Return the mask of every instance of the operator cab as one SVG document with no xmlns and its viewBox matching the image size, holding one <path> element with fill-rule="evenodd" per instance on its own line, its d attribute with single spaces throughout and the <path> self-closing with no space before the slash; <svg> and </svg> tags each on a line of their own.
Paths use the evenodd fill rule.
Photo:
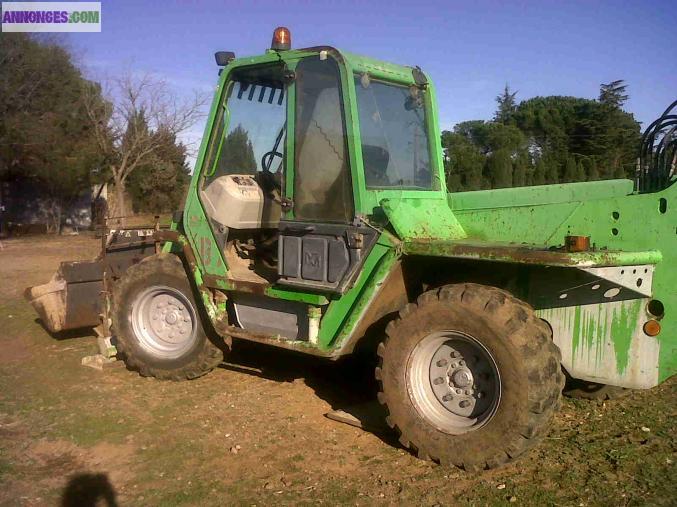
<svg viewBox="0 0 677 507">
<path fill-rule="evenodd" d="M 329 46 L 289 52 L 289 33 L 276 29 L 272 48 L 263 58 L 228 60 L 201 172 L 199 196 L 227 268 L 226 277 L 234 281 L 294 287 L 341 294 L 353 284 L 364 259 L 378 237 L 378 229 L 367 222 L 381 198 L 401 195 L 402 191 L 424 191 L 440 189 L 439 179 L 432 169 L 431 145 L 427 130 L 422 84 L 391 82 L 363 71 L 350 74 L 341 54 Z M 356 108 L 349 107 L 350 86 L 355 88 Z M 411 68 L 397 78 L 412 80 Z M 363 211 L 358 212 L 356 197 L 361 196 Z"/>
<path fill-rule="evenodd" d="M 337 287 L 351 265 L 357 262 L 358 256 L 350 251 L 346 231 L 353 219 L 352 189 L 338 63 L 325 54 L 306 57 L 292 63 L 293 71 L 288 63 L 276 62 L 232 69 L 226 81 L 224 97 L 216 112 L 212 136 L 205 159 L 200 197 L 225 257 L 229 276 L 232 280 L 265 283 L 313 284 L 324 287 Z M 293 144 L 287 138 L 287 127 L 294 125 Z M 295 95 L 293 105 L 287 101 L 291 89 Z M 285 169 L 287 165 L 293 166 L 293 174 Z"/>
</svg>

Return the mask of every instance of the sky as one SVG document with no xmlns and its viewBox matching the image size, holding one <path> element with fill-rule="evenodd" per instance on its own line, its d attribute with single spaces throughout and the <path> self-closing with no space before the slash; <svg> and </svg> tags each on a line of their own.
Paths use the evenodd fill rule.
<svg viewBox="0 0 677 507">
<path fill-rule="evenodd" d="M 262 54 L 269 46 L 274 27 L 282 25 L 291 29 L 293 46 L 297 48 L 319 45 L 328 45 L 404 65 L 419 66 L 430 75 L 437 89 L 442 131 L 463 120 L 492 119 L 496 97 L 506 84 L 518 92 L 517 100 L 549 95 L 568 95 L 593 99 L 598 97 L 600 83 L 626 79 L 630 98 L 624 107 L 646 126 L 677 98 L 677 5 L 674 0 L 618 1 L 426 1 L 368 0 L 356 1 L 168 0 L 158 1 L 128 0 L 102 1 L 102 33 L 69 34 L 65 36 L 90 76 L 113 75 L 126 69 L 141 73 L 153 73 L 165 79 L 179 95 L 190 95 L 193 89 L 207 94 L 213 90 L 218 74 L 212 53 L 218 50 L 232 50 L 239 56 Z M 185 137 L 194 141 L 201 138 L 204 120 Z"/>
</svg>

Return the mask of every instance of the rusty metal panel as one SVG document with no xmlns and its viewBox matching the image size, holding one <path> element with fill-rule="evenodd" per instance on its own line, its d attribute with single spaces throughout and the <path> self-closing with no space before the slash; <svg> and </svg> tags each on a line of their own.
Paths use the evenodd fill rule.
<svg viewBox="0 0 677 507">
<path fill-rule="evenodd" d="M 638 251 L 621 251 L 597 250 L 586 252 L 568 252 L 561 249 L 551 248 L 515 243 L 496 243 L 466 240 L 451 240 L 443 239 L 433 240 L 413 239 L 404 242 L 403 249 L 406 254 L 415 255 L 434 256 L 469 259 L 527 264 L 549 266 L 589 267 L 655 264 L 662 260 L 662 253 L 654 250 Z"/>
</svg>

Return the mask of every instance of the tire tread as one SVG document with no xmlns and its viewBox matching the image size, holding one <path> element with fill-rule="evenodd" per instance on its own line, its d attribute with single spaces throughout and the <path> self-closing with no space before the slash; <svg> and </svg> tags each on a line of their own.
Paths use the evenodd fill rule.
<svg viewBox="0 0 677 507">
<path fill-rule="evenodd" d="M 448 303 L 469 305 L 482 312 L 491 312 L 510 323 L 511 336 L 521 337 L 519 345 L 527 351 L 524 355 L 528 374 L 539 381 L 530 384 L 535 387 L 529 391 L 529 408 L 526 426 L 518 430 L 510 440 L 505 442 L 502 448 L 496 449 L 493 455 L 479 462 L 463 461 L 446 456 L 437 456 L 429 449 L 425 449 L 424 442 L 416 442 L 415 435 L 407 435 L 390 414 L 386 421 L 398 434 L 403 445 L 421 457 L 434 461 L 451 464 L 466 470 L 487 469 L 499 467 L 513 460 L 533 447 L 544 437 L 559 405 L 565 378 L 560 366 L 561 353 L 552 340 L 550 326 L 535 315 L 531 306 L 500 289 L 469 283 L 444 286 L 421 294 L 416 302 L 406 305 L 395 319 L 388 324 L 385 337 L 378 347 L 377 379 L 379 387 L 378 400 L 391 415 L 389 405 L 393 402 L 384 390 L 382 377 L 387 348 L 395 345 L 399 331 L 418 308 L 434 302 L 443 301 Z"/>
</svg>

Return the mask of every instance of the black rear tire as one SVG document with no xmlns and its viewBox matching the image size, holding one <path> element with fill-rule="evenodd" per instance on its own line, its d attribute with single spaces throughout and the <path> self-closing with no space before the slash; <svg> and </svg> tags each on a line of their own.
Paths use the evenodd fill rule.
<svg viewBox="0 0 677 507">
<path fill-rule="evenodd" d="M 416 303 L 408 304 L 386 328 L 387 338 L 377 349 L 380 362 L 375 375 L 380 384 L 379 401 L 387 408 L 389 425 L 400 433 L 400 442 L 422 458 L 471 470 L 493 468 L 513 460 L 537 443 L 547 432 L 559 403 L 564 382 L 560 351 L 553 342 L 549 326 L 537 317 L 532 308 L 503 290 L 475 284 L 460 284 L 446 286 L 421 294 Z M 457 431 L 452 427 L 442 425 L 436 411 L 433 418 L 419 399 L 414 373 L 417 355 L 430 337 L 449 332 L 474 343 L 479 351 L 491 360 L 499 387 L 489 390 L 489 396 L 499 393 L 492 410 L 474 426 Z M 437 376 L 435 368 L 450 363 L 449 368 L 460 365 L 481 364 L 480 357 L 471 350 L 466 356 L 473 358 L 460 363 L 442 358 L 436 352 L 431 361 L 429 386 L 449 383 L 452 394 L 444 400 L 452 400 L 456 393 L 465 396 L 478 385 L 472 396 L 482 398 L 481 388 L 491 376 L 486 366 L 477 366 L 477 372 L 470 371 L 470 391 L 456 390 L 453 372 Z M 451 358 L 466 357 L 452 349 Z M 480 407 L 480 399 L 473 400 L 473 407 Z M 441 408 L 450 408 L 438 398 Z"/>
<path fill-rule="evenodd" d="M 226 345 L 217 337 L 207 335 L 202 322 L 205 317 L 196 301 L 182 262 L 175 254 L 160 253 L 144 259 L 127 270 L 123 277 L 114 285 L 112 293 L 112 324 L 118 352 L 130 370 L 136 371 L 143 376 L 152 376 L 159 379 L 172 380 L 194 379 L 209 372 L 223 361 Z M 170 307 L 164 313 L 157 306 Z M 183 327 L 174 329 L 177 319 Z M 155 328 L 158 318 L 163 328 Z"/>
</svg>

